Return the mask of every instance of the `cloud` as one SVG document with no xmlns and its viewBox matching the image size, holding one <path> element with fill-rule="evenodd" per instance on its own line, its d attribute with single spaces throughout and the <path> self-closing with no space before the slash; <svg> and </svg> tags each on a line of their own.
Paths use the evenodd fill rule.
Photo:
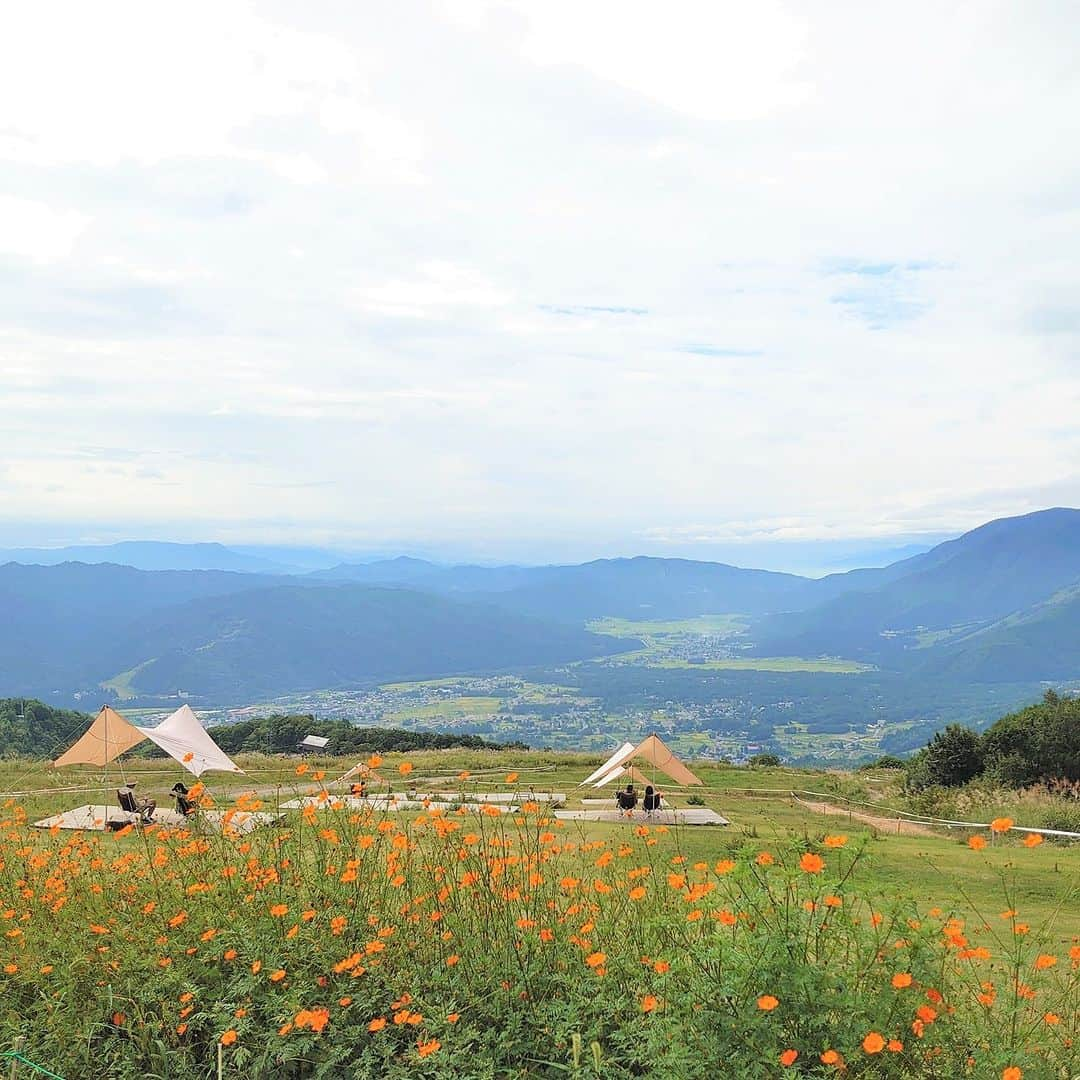
<svg viewBox="0 0 1080 1080">
<path fill-rule="evenodd" d="M 262 536 L 484 547 L 485 553 L 623 550 L 622 541 L 688 553 L 754 536 L 778 544 L 947 532 L 1045 497 L 1080 503 L 1080 324 L 1076 317 L 1080 160 L 1065 131 L 1080 104 L 1067 7 L 941 9 L 925 2 L 885 9 L 844 2 L 808 15 L 795 3 L 738 4 L 404 0 L 384 17 L 365 7 L 198 1 L 179 12 L 123 1 L 106 23 L 83 3 L 21 7 L 0 42 L 0 390 L 4 403 L 0 534 L 35 523 L 52 540 L 71 528 Z"/>
</svg>

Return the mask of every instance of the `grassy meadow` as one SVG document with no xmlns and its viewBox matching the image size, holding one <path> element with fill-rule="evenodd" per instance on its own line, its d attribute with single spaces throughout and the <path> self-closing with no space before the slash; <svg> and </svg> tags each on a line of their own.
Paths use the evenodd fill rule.
<svg viewBox="0 0 1080 1080">
<path fill-rule="evenodd" d="M 560 820 L 526 792 L 566 791 L 570 807 L 581 805 L 574 787 L 598 762 L 582 756 L 521 752 L 446 751 L 388 757 L 378 767 L 396 789 L 455 791 L 452 805 L 404 813 L 343 807 L 332 779 L 354 762 L 243 757 L 244 777 L 209 775 L 205 798 L 224 808 L 272 810 L 297 794 L 314 794 L 317 804 L 247 835 L 157 827 L 106 834 L 30 829 L 33 819 L 84 803 L 113 803 L 120 772 L 53 771 L 30 761 L 0 764 L 0 1052 L 14 1048 L 60 1077 L 687 1077 L 1072 1077 L 1079 1071 L 1080 847 L 983 830 L 976 851 L 965 834 L 895 828 L 884 809 L 902 798 L 894 776 L 702 767 L 705 790 L 670 794 L 674 806 L 699 798 L 732 821 L 727 828 Z M 1038 826 L 1057 807 L 1002 792 L 986 801 L 985 815 Z M 132 760 L 123 767 L 161 806 L 180 769 L 161 760 Z M 467 799 L 486 791 L 527 793 L 521 811 L 509 815 Z M 821 812 L 856 799 L 850 815 Z"/>
</svg>

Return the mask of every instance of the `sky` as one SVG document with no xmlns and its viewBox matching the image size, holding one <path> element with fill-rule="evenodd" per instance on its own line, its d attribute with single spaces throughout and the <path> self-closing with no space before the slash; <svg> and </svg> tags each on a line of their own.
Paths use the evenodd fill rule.
<svg viewBox="0 0 1080 1080">
<path fill-rule="evenodd" d="M 700 557 L 801 544 L 833 552 L 929 542 L 997 517 L 1080 500 L 1080 19 L 1072 2 L 885 3 L 486 2 L 134 3 L 40 2 L 9 13 L 0 49 L 0 547 L 147 538 L 305 544 L 537 561 L 639 552 Z"/>
</svg>

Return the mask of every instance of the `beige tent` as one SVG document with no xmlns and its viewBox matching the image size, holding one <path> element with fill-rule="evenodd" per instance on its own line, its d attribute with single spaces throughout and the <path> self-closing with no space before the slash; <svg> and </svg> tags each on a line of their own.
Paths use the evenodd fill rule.
<svg viewBox="0 0 1080 1080">
<path fill-rule="evenodd" d="M 105 765 L 146 738 L 142 732 L 109 706 L 103 706 L 91 726 L 75 744 L 52 763 L 54 767 L 78 764 Z"/>
<path fill-rule="evenodd" d="M 374 769 L 365 763 L 359 763 L 347 771 L 337 782 L 347 782 L 352 781 L 357 783 L 361 782 L 381 784 L 386 782 L 382 776 Z"/>
<path fill-rule="evenodd" d="M 135 726 L 110 707 L 105 705 L 83 736 L 53 763 L 54 768 L 75 764 L 87 764 L 103 766 L 146 739 L 152 741 L 198 778 L 205 771 L 243 772 L 214 742 L 189 706 L 184 705 L 154 728 Z"/>
<path fill-rule="evenodd" d="M 635 766 L 650 766 L 662 772 L 680 786 L 702 785 L 702 781 L 685 766 L 657 735 L 651 734 L 637 746 L 617 752 L 602 768 L 609 770 L 593 782 L 593 787 L 600 787 L 623 775 Z M 636 770 L 635 778 L 641 777 L 641 772 Z"/>
</svg>

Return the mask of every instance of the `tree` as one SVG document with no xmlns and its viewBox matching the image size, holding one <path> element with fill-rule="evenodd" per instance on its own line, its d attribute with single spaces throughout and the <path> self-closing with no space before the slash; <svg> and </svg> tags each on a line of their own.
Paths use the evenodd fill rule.
<svg viewBox="0 0 1080 1080">
<path fill-rule="evenodd" d="M 779 766 L 781 763 L 779 756 L 773 753 L 759 753 L 749 758 L 748 764 L 752 766 L 773 767 Z"/>
<path fill-rule="evenodd" d="M 976 732 L 961 725 L 950 725 L 942 731 L 936 733 L 926 748 L 913 758 L 908 774 L 908 780 L 911 785 L 918 788 L 936 785 L 949 787 L 962 785 L 980 774 L 983 769 L 982 741 Z"/>
</svg>

